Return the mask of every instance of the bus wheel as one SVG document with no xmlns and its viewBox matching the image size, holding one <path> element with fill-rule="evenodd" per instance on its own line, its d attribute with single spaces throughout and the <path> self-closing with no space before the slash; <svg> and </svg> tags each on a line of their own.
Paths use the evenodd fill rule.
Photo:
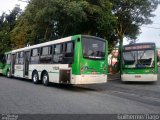
<svg viewBox="0 0 160 120">
<path fill-rule="evenodd" d="M 34 71 L 32 75 L 32 80 L 34 84 L 38 84 L 39 80 L 38 72 L 36 71 Z"/>
<path fill-rule="evenodd" d="M 10 78 L 11 77 L 11 73 L 10 70 L 7 70 L 7 77 Z"/>
<path fill-rule="evenodd" d="M 42 76 L 42 79 L 43 85 L 48 86 L 49 84 L 49 77 L 47 72 L 44 72 Z"/>
</svg>

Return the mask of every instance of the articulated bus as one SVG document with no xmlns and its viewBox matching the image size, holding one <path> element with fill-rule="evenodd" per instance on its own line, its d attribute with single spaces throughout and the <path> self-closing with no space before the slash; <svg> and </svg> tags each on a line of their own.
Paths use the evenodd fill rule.
<svg viewBox="0 0 160 120">
<path fill-rule="evenodd" d="M 11 51 L 5 54 L 6 64 L 4 68 L 2 73 L 10 78 L 12 76 L 21 78 L 32 79 L 33 83 L 37 83 L 41 82 L 47 86 L 49 82 L 66 84 L 86 84 L 103 83 L 107 82 L 108 65 L 108 44 L 106 40 L 97 37 L 84 35 L 76 35 L 56 40 L 27 47 Z"/>
<path fill-rule="evenodd" d="M 158 77 L 158 73 L 157 58 L 157 52 L 155 43 L 135 43 L 137 44 L 126 45 L 123 47 L 122 54 L 122 68 L 121 77 L 122 81 L 157 81 Z"/>
</svg>

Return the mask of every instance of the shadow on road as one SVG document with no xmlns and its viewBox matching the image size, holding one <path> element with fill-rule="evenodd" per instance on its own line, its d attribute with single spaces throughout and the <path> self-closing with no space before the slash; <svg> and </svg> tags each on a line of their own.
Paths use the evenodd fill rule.
<svg viewBox="0 0 160 120">
<path fill-rule="evenodd" d="M 148 82 L 137 82 L 129 81 L 125 82 L 121 81 L 122 84 L 127 85 L 153 85 L 157 84 L 157 81 L 153 82 L 154 81 Z"/>
<path fill-rule="evenodd" d="M 121 88 L 126 89 L 126 87 L 128 88 L 130 86 L 142 86 L 143 88 L 143 85 L 151 86 L 159 84 L 159 81 L 153 82 L 123 82 L 119 80 L 111 80 L 113 81 L 109 81 L 106 83 L 101 84 L 97 84 L 81 85 L 69 85 L 65 84 L 49 83 L 51 84 L 47 87 L 51 88 L 55 88 L 65 90 L 77 92 L 83 92 L 96 91 L 94 92 L 108 91 L 112 90 L 114 87 L 115 89 L 120 87 Z M 18 81 L 25 82 L 32 84 L 33 84 L 32 81 L 32 80 L 21 78 L 14 78 L 16 77 L 10 79 L 9 77 L 9 80 L 14 80 Z M 41 83 L 39 84 L 38 83 L 38 87 L 39 85 L 43 86 Z"/>
<path fill-rule="evenodd" d="M 70 91 L 74 91 L 78 92 L 87 91 L 85 92 L 90 91 L 98 91 L 96 89 L 90 88 L 85 85 L 77 85 L 63 84 L 54 83 L 50 83 L 49 86 L 45 86 L 51 88 L 56 88 Z M 32 82 L 33 81 L 29 79 L 19 78 L 13 77 L 15 78 L 9 78 L 7 79 L 18 81 L 25 82 L 33 84 Z M 35 84 L 35 86 L 38 85 L 44 86 L 43 85 L 42 83 L 38 83 L 40 84 Z"/>
<path fill-rule="evenodd" d="M 67 84 L 69 85 L 65 84 L 60 84 L 54 83 L 50 83 L 49 87 L 57 88 L 71 91 L 82 92 L 83 90 L 83 92 L 87 91 L 85 92 L 90 91 L 98 91 L 96 89 L 90 88 L 85 85 L 71 85 Z"/>
</svg>

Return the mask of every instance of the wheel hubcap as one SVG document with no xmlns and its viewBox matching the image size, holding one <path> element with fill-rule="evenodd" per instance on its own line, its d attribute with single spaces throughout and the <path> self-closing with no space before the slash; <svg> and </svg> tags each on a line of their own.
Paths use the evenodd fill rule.
<svg viewBox="0 0 160 120">
<path fill-rule="evenodd" d="M 35 83 L 37 80 L 37 75 L 34 75 L 33 79 Z"/>
<path fill-rule="evenodd" d="M 48 76 L 43 76 L 43 82 L 46 83 L 48 78 L 46 77 Z"/>
<path fill-rule="evenodd" d="M 9 78 L 10 74 L 9 71 L 7 75 L 8 75 Z"/>
</svg>

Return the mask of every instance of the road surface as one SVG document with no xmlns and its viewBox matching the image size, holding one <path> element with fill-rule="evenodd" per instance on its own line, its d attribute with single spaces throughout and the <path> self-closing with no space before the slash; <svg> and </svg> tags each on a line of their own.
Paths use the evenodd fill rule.
<svg viewBox="0 0 160 120">
<path fill-rule="evenodd" d="M 108 83 L 104 84 L 89 85 L 71 86 L 66 86 L 62 85 L 54 84 L 48 87 L 41 85 L 34 85 L 31 81 L 22 79 L 12 78 L 12 79 L 0 76 L 0 113 L 11 114 L 9 113 L 16 114 L 108 114 L 113 113 L 111 114 L 126 113 L 130 114 L 137 113 L 160 113 L 160 79 L 154 83 L 124 83 L 119 80 L 108 81 Z"/>
</svg>

